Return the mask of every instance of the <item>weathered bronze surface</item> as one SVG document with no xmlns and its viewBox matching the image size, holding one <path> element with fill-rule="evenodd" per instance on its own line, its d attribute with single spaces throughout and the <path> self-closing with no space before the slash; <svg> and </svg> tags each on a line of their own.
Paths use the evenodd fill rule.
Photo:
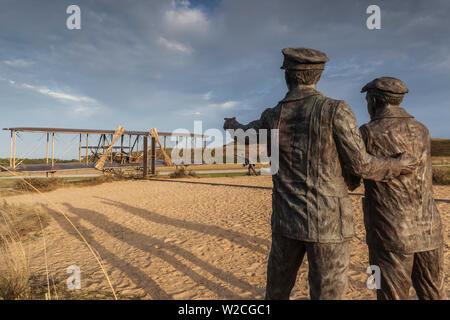
<svg viewBox="0 0 450 320">
<path fill-rule="evenodd" d="M 273 176 L 273 210 L 271 221 L 273 237 L 282 236 L 307 243 L 342 243 L 353 237 L 353 218 L 352 203 L 348 196 L 347 187 L 354 188 L 360 183 L 351 177 L 357 176 L 378 181 L 387 181 L 402 174 L 411 172 L 416 166 L 416 159 L 403 156 L 396 158 L 371 157 L 367 152 L 355 118 L 350 108 L 345 102 L 328 98 L 315 89 L 315 84 L 296 84 L 292 82 L 292 72 L 302 72 L 295 66 L 294 71 L 286 69 L 286 78 L 289 91 L 276 107 L 266 109 L 259 120 L 253 121 L 246 125 L 241 124 L 233 118 L 226 119 L 223 129 L 279 129 L 279 157 L 280 161 L 278 173 Z M 291 61 L 299 62 L 304 73 L 315 72 L 313 67 L 328 60 L 324 54 L 307 48 L 283 49 L 285 60 L 284 66 L 292 65 Z M 310 265 L 310 283 L 314 283 L 316 277 L 322 276 L 324 268 L 331 272 L 338 272 L 337 267 L 348 262 L 348 255 L 335 253 L 329 257 L 334 260 L 328 263 L 326 268 L 319 262 L 315 265 Z M 293 275 L 271 271 L 277 264 L 290 263 L 272 253 L 269 258 L 268 283 L 290 283 L 285 278 Z M 290 247 L 280 244 L 281 248 L 271 252 L 287 251 L 281 256 L 289 257 Z M 327 299 L 341 299 L 341 290 L 335 290 L 336 294 L 326 295 Z M 287 297 L 284 293 L 280 295 L 270 292 L 272 287 L 268 285 L 267 297 Z M 310 261 L 314 259 L 313 251 L 308 257 Z M 319 294 L 313 297 L 319 299 L 326 297 Z M 302 255 L 297 255 L 300 267 Z M 311 64 L 312 68 L 303 68 L 307 64 Z"/>
<path fill-rule="evenodd" d="M 297 273 L 306 253 L 309 265 L 309 272 L 308 277 L 310 288 L 310 296 L 312 300 L 323 299 L 343 299 L 345 294 L 348 282 L 347 272 L 349 264 L 350 249 L 348 241 L 333 243 L 305 242 L 288 238 L 278 234 L 273 234 L 270 256 L 268 263 L 268 268 L 266 292 L 266 299 L 271 300 L 288 300 L 291 291 L 295 283 Z"/>
<path fill-rule="evenodd" d="M 384 299 L 404 299 L 408 297 L 410 287 L 412 283 L 420 299 L 438 299 L 443 297 L 443 254 L 438 254 L 443 246 L 443 234 L 440 215 L 434 201 L 432 182 L 432 163 L 430 149 L 430 135 L 428 129 L 399 106 L 403 96 L 408 90 L 402 81 L 394 78 L 379 78 L 366 85 L 361 92 L 367 92 L 368 108 L 371 112 L 371 121 L 360 128 L 368 152 L 375 156 L 384 157 L 403 152 L 418 159 L 420 165 L 410 174 L 400 176 L 389 181 L 374 181 L 364 178 L 365 194 L 363 201 L 364 220 L 366 229 L 366 240 L 370 250 L 371 264 L 380 265 L 382 278 L 381 288 L 378 292 L 378 297 Z M 398 105 L 388 103 L 391 97 Z"/>
<path fill-rule="evenodd" d="M 445 282 L 444 265 L 444 253 L 443 246 L 437 249 L 412 253 L 406 253 L 378 248 L 374 248 L 369 245 L 369 264 L 376 265 L 380 268 L 381 276 L 380 284 L 381 288 L 377 290 L 377 300 L 408 300 L 411 286 L 413 286 L 419 299 L 422 300 L 441 300 L 446 299 L 446 295 L 444 286 Z"/>
</svg>

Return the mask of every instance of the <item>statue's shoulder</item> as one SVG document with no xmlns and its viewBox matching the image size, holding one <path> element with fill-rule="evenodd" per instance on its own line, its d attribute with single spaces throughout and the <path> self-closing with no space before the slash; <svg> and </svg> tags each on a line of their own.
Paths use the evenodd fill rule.
<svg viewBox="0 0 450 320">
<path fill-rule="evenodd" d="M 370 123 L 366 123 L 362 125 L 361 125 L 359 129 L 363 137 L 366 139 L 371 135 L 371 131 L 370 126 L 371 128 L 371 123 L 369 122 Z"/>
<path fill-rule="evenodd" d="M 366 123 L 360 126 L 360 130 L 362 131 L 366 131 L 369 130 L 370 126 L 370 122 L 368 123 Z"/>
<path fill-rule="evenodd" d="M 346 106 L 348 106 L 348 104 L 343 100 L 336 99 L 323 95 L 322 94 L 322 98 L 327 102 L 330 104 L 333 104 L 337 106 L 341 105 Z"/>
<path fill-rule="evenodd" d="M 347 114 L 353 114 L 353 113 L 350 107 L 344 100 L 340 100 L 336 99 L 324 95 L 318 99 L 322 99 L 323 102 L 322 102 L 324 106 L 328 108 L 330 112 L 334 114 L 338 112 L 340 113 Z"/>
<path fill-rule="evenodd" d="M 265 119 L 269 119 L 275 116 L 278 111 L 279 113 L 280 107 L 280 103 L 278 103 L 275 107 L 271 107 L 267 108 L 262 112 L 262 116 L 261 118 Z"/>
</svg>

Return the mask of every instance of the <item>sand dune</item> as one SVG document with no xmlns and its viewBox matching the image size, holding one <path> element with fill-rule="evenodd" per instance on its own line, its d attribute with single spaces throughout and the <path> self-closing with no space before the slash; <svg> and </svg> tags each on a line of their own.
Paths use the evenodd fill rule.
<svg viewBox="0 0 450 320">
<path fill-rule="evenodd" d="M 27 194 L 8 198 L 8 202 L 36 203 L 47 207 L 53 220 L 46 230 L 50 271 L 61 287 L 67 279 L 66 268 L 72 264 L 81 267 L 81 293 L 89 293 L 89 297 L 105 297 L 101 293 L 110 291 L 104 276 L 92 255 L 66 220 L 54 208 L 55 202 L 67 214 L 102 258 L 113 285 L 121 298 L 169 299 L 260 299 L 264 297 L 267 257 L 270 246 L 271 190 L 154 181 L 125 181 L 90 187 L 61 189 L 46 194 L 52 205 L 38 194 Z M 366 287 L 367 250 L 365 246 L 360 197 L 353 197 L 355 213 L 356 236 L 351 243 L 351 261 L 349 275 L 348 299 L 375 299 L 375 293 Z M 208 178 L 188 180 L 193 181 L 262 186 L 272 186 L 271 177 L 234 177 L 230 178 Z M 39 278 L 45 278 L 42 242 L 38 239 L 26 243 L 32 269 Z M 299 271 L 296 285 L 291 295 L 291 299 L 305 299 L 309 298 L 306 262 Z M 445 226 L 450 218 L 450 203 L 438 203 Z M 435 186 L 436 198 L 450 198 L 450 186 Z M 448 281 L 449 252 L 447 244 L 445 255 Z M 448 294 L 450 289 L 446 281 Z"/>
</svg>

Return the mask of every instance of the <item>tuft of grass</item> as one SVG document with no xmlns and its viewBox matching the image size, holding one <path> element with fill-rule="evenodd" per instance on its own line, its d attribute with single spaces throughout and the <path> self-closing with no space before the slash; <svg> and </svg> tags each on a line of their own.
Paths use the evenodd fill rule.
<svg viewBox="0 0 450 320">
<path fill-rule="evenodd" d="M 0 206 L 0 238 L 10 238 L 11 232 L 14 232 L 14 239 L 22 241 L 26 240 L 30 237 L 40 233 L 42 223 L 42 229 L 49 225 L 50 218 L 46 212 L 41 209 L 34 206 L 21 204 L 10 204 L 5 201 Z M 3 243 L 0 239 L 0 245 Z"/>
<path fill-rule="evenodd" d="M 35 192 L 37 191 L 28 184 L 30 184 L 41 192 L 47 192 L 55 190 L 62 187 L 72 186 L 93 186 L 109 182 L 125 180 L 130 178 L 132 178 L 124 175 L 108 174 L 103 174 L 105 175 L 80 179 L 58 178 L 32 178 L 20 179 L 15 182 L 12 187 L 13 190 L 21 192 Z"/>
<path fill-rule="evenodd" d="M 180 166 L 182 167 L 177 167 L 175 171 L 174 172 L 170 174 L 170 178 L 174 178 L 191 177 L 197 177 L 199 176 L 195 172 L 191 170 L 187 170 L 185 166 Z"/>
<path fill-rule="evenodd" d="M 29 184 L 33 186 L 41 192 L 52 191 L 60 187 L 64 186 L 65 182 L 63 178 L 27 178 L 25 179 L 20 179 L 14 184 L 13 189 L 20 191 L 27 192 L 36 192 L 36 190 L 32 188 Z"/>
<path fill-rule="evenodd" d="M 81 180 L 76 183 L 77 185 L 84 186 L 92 186 L 99 185 L 105 183 L 111 182 L 124 180 L 128 178 L 118 175 L 102 175 L 100 176 L 92 177 Z"/>
<path fill-rule="evenodd" d="M 49 224 L 49 217 L 36 207 L 24 205 L 12 205 L 4 201 L 0 208 L 0 299 L 10 300 L 23 299 L 29 298 L 31 291 L 30 279 L 31 278 L 28 261 L 22 243 L 32 235 L 38 235 L 41 230 Z"/>
<path fill-rule="evenodd" d="M 450 185 L 450 167 L 434 167 L 433 170 L 433 182 L 434 184 L 445 185 Z"/>
<path fill-rule="evenodd" d="M 16 239 L 12 232 L 9 236 L 4 237 L 0 237 L 2 244 L 0 247 L 0 300 L 8 300 L 27 299 L 30 294 L 30 272 L 27 258 L 21 242 Z"/>
</svg>

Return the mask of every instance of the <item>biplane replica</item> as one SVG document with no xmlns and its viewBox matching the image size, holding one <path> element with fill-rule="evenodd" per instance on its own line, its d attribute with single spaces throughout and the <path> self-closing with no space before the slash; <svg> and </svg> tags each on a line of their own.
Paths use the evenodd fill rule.
<svg viewBox="0 0 450 320">
<path fill-rule="evenodd" d="M 3 130 L 10 131 L 11 139 L 9 171 L 30 172 L 37 171 L 51 173 L 58 171 L 94 168 L 98 170 L 112 170 L 120 168 L 134 168 L 143 170 L 143 177 L 147 176 L 149 169 L 151 174 L 156 174 L 155 166 L 173 166 L 172 162 L 166 151 L 169 136 L 178 145 L 180 139 L 186 140 L 186 150 L 188 147 L 188 138 L 197 145 L 196 139 L 201 139 L 201 146 L 206 146 L 205 136 L 199 134 L 159 132 L 154 128 L 148 131 L 128 131 L 119 125 L 115 130 L 80 129 L 24 127 L 3 128 Z M 46 162 L 41 164 L 24 164 L 16 159 L 17 137 L 18 133 L 38 133 L 46 135 Z M 55 136 L 58 134 L 78 135 L 78 162 L 55 163 Z M 162 159 L 157 159 L 157 148 L 159 150 L 158 154 L 162 155 Z M 150 147 L 148 142 L 151 138 Z"/>
</svg>

